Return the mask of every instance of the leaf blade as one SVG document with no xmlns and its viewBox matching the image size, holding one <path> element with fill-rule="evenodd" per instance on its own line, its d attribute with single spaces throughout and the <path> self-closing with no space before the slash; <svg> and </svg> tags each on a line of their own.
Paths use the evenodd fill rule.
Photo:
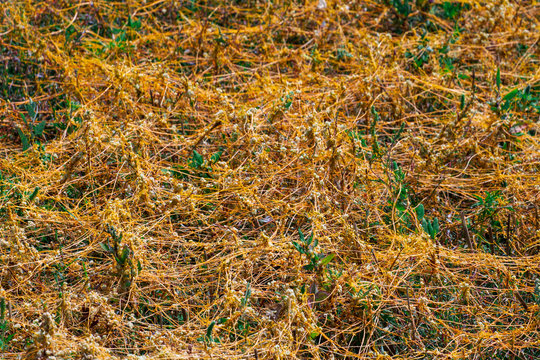
<svg viewBox="0 0 540 360">
<path fill-rule="evenodd" d="M 332 253 L 328 255 L 321 260 L 320 263 L 321 266 L 325 266 L 331 262 L 334 258 L 337 255 L 334 253 Z"/>
</svg>

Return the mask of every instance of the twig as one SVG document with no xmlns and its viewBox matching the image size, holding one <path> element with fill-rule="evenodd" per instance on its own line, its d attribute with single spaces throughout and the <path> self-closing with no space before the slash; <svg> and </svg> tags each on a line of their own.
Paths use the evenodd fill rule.
<svg viewBox="0 0 540 360">
<path fill-rule="evenodd" d="M 474 250 L 475 248 L 468 229 L 465 216 L 463 212 L 461 212 L 460 215 L 461 215 L 462 225 L 466 240 L 468 245 L 471 250 Z"/>
<path fill-rule="evenodd" d="M 518 300 L 524 309 L 524 310 L 528 312 L 529 309 L 528 308 L 527 304 L 519 293 L 519 291 L 518 290 L 514 290 L 513 292 L 515 296 Z"/>
<path fill-rule="evenodd" d="M 410 304 L 409 287 L 407 286 L 406 290 L 407 300 L 407 304 L 411 321 L 411 336 L 413 340 L 416 340 L 416 326 L 414 317 L 412 313 L 411 305 Z"/>
</svg>

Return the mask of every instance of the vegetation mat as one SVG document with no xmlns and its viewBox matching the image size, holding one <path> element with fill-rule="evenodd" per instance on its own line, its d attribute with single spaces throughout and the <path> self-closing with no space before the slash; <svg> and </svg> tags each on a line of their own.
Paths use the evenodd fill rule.
<svg viewBox="0 0 540 360">
<path fill-rule="evenodd" d="M 0 350 L 2 359 L 462 359 L 540 359 L 540 238 L 539 226 L 540 6 L 538 1 L 351 0 L 201 1 L 130 0 L 126 1 L 8 0 L 0 4 Z"/>
</svg>

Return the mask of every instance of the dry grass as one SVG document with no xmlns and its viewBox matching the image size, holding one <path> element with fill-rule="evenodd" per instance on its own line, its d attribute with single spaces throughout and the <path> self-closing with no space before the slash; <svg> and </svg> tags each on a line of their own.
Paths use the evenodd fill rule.
<svg viewBox="0 0 540 360">
<path fill-rule="evenodd" d="M 540 83 L 539 60 L 540 8 L 537 1 L 410 1 L 322 1 L 92 1 L 6 1 L 0 6 L 0 172 L 0 351 L 3 359 L 175 359 L 185 358 L 218 359 L 385 359 L 536 359 L 540 357 L 539 144 Z"/>
</svg>

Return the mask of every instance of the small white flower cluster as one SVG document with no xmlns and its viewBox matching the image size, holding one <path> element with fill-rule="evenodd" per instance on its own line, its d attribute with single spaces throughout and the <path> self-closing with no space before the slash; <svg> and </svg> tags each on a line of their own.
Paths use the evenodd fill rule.
<svg viewBox="0 0 540 360">
<path fill-rule="evenodd" d="M 241 291 L 230 289 L 226 293 L 224 301 L 223 306 L 226 309 L 234 309 L 238 308 L 241 304 L 244 295 Z"/>
<path fill-rule="evenodd" d="M 276 344 L 271 350 L 273 357 L 277 359 L 289 358 L 293 355 L 292 354 L 291 350 L 289 349 L 284 345 L 280 344 Z"/>
<path fill-rule="evenodd" d="M 468 301 L 468 300 L 470 296 L 471 286 L 469 283 L 462 281 L 464 282 L 459 283 L 458 288 L 460 292 L 461 296 L 463 300 Z"/>
<path fill-rule="evenodd" d="M 239 195 L 239 197 L 247 208 L 253 213 L 253 211 L 257 212 L 258 203 L 257 198 L 255 194 L 251 194 L 247 195 Z"/>
<path fill-rule="evenodd" d="M 90 334 L 84 339 L 82 341 L 79 346 L 79 351 L 83 357 L 81 359 L 88 360 L 92 360 L 103 359 L 104 352 L 108 354 L 108 349 L 104 349 L 99 345 L 99 341 L 101 341 L 101 337 L 98 335 Z M 111 357 L 105 357 L 109 359 Z"/>
<path fill-rule="evenodd" d="M 31 326 L 38 329 L 33 334 L 34 343 L 33 345 L 36 349 L 38 354 L 42 357 L 46 357 L 54 355 L 50 352 L 52 341 L 55 331 L 55 322 L 51 314 L 45 311 L 42 315 L 40 320 L 36 319 Z"/>
<path fill-rule="evenodd" d="M 149 337 L 149 341 L 156 349 L 160 349 L 161 348 L 167 343 L 170 338 L 170 336 L 167 332 L 159 331 L 154 331 Z"/>
<path fill-rule="evenodd" d="M 221 120 L 225 119 L 227 115 L 225 111 L 222 109 L 221 109 L 213 116 L 217 119 L 215 120 Z"/>
<path fill-rule="evenodd" d="M 104 311 L 104 315 L 107 323 L 113 327 L 111 328 L 119 328 L 123 325 L 123 321 L 122 317 L 118 315 L 115 311 L 111 309 L 108 309 Z"/>
<path fill-rule="evenodd" d="M 140 355 L 128 354 L 126 358 L 128 360 L 149 360 L 149 358 L 145 355 Z"/>
<path fill-rule="evenodd" d="M 31 258 L 35 258 L 38 256 L 38 252 L 36 248 L 32 245 L 33 240 L 30 240 L 27 236 L 24 227 L 15 225 L 9 226 L 4 226 L 0 228 L 0 234 L 5 234 L 4 237 L 0 237 L 0 248 L 4 248 L 9 249 L 17 253 L 21 256 L 30 256 Z M 21 268 L 18 269 L 22 270 Z"/>
<path fill-rule="evenodd" d="M 125 205 L 124 201 L 118 198 L 107 202 L 105 208 L 101 211 L 100 215 L 103 224 L 115 224 L 115 226 L 121 226 L 121 224 L 124 224 L 131 219 L 131 213 Z"/>
<path fill-rule="evenodd" d="M 273 245 L 273 244 L 270 237 L 265 233 L 263 232 L 261 232 L 259 236 L 259 242 L 262 247 L 267 248 L 272 247 Z"/>
</svg>

